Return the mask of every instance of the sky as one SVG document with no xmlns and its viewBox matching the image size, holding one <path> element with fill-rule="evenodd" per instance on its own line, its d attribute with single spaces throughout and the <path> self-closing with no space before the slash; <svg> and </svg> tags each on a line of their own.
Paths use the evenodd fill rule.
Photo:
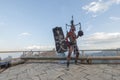
<svg viewBox="0 0 120 80">
<path fill-rule="evenodd" d="M 55 26 L 61 27 L 66 35 L 66 31 L 65 24 L 70 24 L 72 14 L 74 17 L 74 23 L 76 24 L 80 22 L 81 22 L 83 33 L 84 31 L 84 36 L 80 37 L 77 41 L 80 50 L 81 49 L 107 49 L 120 48 L 120 0 L 0 0 L 0 51 L 7 50 L 31 50 L 35 49 L 40 50 L 45 50 L 52 49 L 55 47 L 55 43 L 52 30 Z M 76 29 L 76 34 L 78 31 L 78 27 L 80 26 L 76 26 L 77 30 Z"/>
</svg>

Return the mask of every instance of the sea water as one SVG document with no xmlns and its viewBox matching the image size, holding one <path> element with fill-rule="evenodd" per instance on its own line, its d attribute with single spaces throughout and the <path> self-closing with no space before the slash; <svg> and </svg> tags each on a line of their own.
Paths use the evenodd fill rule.
<svg viewBox="0 0 120 80">
<path fill-rule="evenodd" d="M 15 58 L 20 58 L 23 53 L 21 52 L 17 52 L 15 53 L 0 53 L 0 57 L 2 60 L 8 57 Z"/>
</svg>

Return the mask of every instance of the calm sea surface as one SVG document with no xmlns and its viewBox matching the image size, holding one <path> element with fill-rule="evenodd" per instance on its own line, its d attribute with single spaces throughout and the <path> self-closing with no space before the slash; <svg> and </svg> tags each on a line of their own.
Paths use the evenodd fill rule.
<svg viewBox="0 0 120 80">
<path fill-rule="evenodd" d="M 18 53 L 0 53 L 1 60 L 2 59 L 3 59 L 9 56 L 11 56 L 13 58 L 18 58 L 24 53 L 20 52 L 16 52 Z"/>
</svg>

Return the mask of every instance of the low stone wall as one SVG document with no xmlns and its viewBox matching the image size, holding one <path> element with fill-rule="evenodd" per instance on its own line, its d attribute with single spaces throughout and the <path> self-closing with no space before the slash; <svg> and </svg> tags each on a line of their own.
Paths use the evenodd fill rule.
<svg viewBox="0 0 120 80">
<path fill-rule="evenodd" d="M 13 66 L 24 63 L 26 61 L 19 58 L 15 58 L 17 59 L 13 59 L 10 63 L 11 66 Z"/>
</svg>

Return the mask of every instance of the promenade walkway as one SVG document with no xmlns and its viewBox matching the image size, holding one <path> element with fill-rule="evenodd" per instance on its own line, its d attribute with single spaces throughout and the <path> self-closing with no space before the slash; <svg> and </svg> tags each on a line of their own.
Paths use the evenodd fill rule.
<svg viewBox="0 0 120 80">
<path fill-rule="evenodd" d="M 0 74 L 0 80 L 120 80 L 120 64 L 80 64 L 76 65 L 74 64 L 70 64 L 70 68 L 68 72 L 66 69 L 66 64 L 50 63 L 41 63 L 37 62 L 39 63 L 28 63 L 22 64 L 8 68 L 8 69 L 1 73 Z"/>
</svg>

